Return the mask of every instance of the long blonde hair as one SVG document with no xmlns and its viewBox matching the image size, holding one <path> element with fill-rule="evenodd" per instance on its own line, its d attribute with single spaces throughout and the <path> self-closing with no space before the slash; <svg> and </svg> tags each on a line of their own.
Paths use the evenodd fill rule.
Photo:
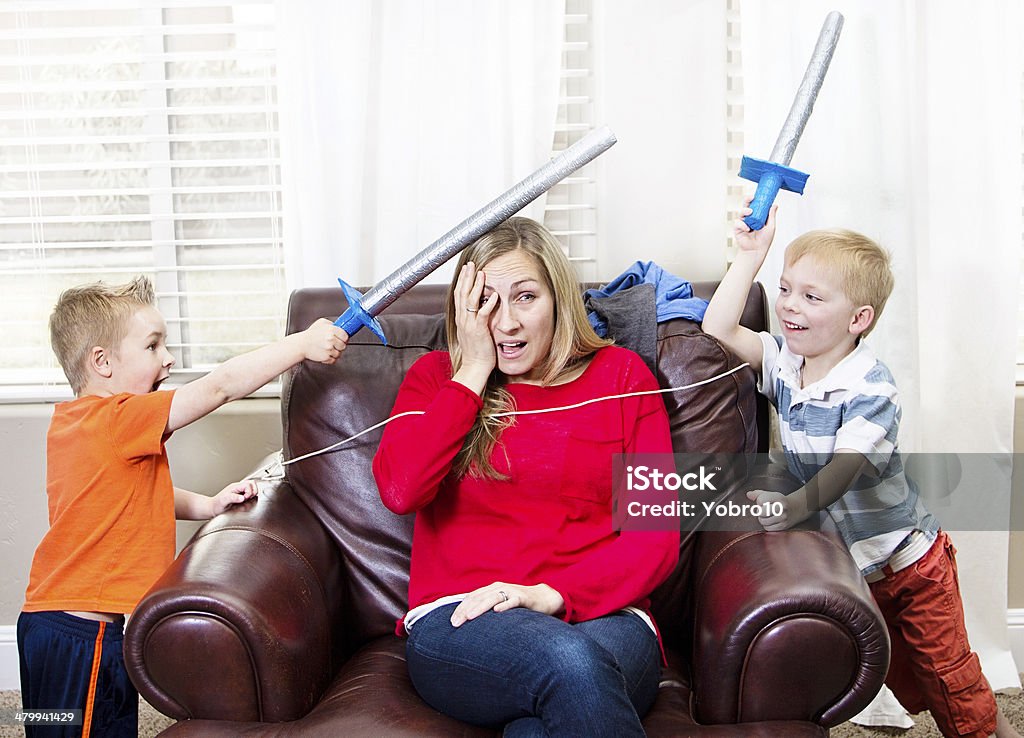
<svg viewBox="0 0 1024 738">
<path fill-rule="evenodd" d="M 588 321 L 576 276 L 558 241 L 542 225 L 524 217 L 512 217 L 481 237 L 461 253 L 446 301 L 446 331 L 453 372 L 457 372 L 463 360 L 456 327 L 454 298 L 455 284 L 462 266 L 470 260 L 480 269 L 495 259 L 516 251 L 522 251 L 538 266 L 543 280 L 553 296 L 554 307 L 552 344 L 547 356 L 539 367 L 542 384 L 551 384 L 576 368 L 597 350 L 612 343 L 596 334 Z M 512 409 L 512 397 L 505 388 L 506 377 L 496 368 L 492 373 L 483 394 L 483 406 L 454 463 L 455 474 L 482 478 L 505 479 L 491 464 L 490 458 L 502 430 L 512 422 L 512 417 L 496 418 L 491 416 Z"/>
</svg>

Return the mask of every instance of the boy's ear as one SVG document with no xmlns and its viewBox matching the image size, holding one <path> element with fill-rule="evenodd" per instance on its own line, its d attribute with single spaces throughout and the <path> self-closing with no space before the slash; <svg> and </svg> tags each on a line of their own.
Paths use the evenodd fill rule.
<svg viewBox="0 0 1024 738">
<path fill-rule="evenodd" d="M 104 348 L 100 346 L 95 346 L 89 351 L 87 364 L 90 371 L 95 373 L 104 378 L 110 378 L 112 375 L 112 369 L 109 359 L 109 352 Z"/>
<path fill-rule="evenodd" d="M 873 323 L 875 315 L 874 307 L 868 305 L 864 305 L 856 309 L 851 320 L 849 330 L 854 336 L 858 336 L 871 327 Z"/>
</svg>

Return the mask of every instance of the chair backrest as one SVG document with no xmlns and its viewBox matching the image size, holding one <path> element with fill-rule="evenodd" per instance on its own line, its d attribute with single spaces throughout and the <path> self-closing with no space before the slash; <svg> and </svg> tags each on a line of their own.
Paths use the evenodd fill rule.
<svg viewBox="0 0 1024 738">
<path fill-rule="evenodd" d="M 405 613 L 413 516 L 396 516 L 381 505 L 370 465 L 382 432 L 378 429 L 334 450 L 288 466 L 288 483 L 325 525 L 343 554 L 346 585 L 342 639 L 347 652 L 371 638 L 393 631 L 396 619 Z M 332 367 L 306 362 L 285 376 L 282 407 L 285 457 L 290 459 L 331 445 L 388 418 L 405 373 L 422 354 L 446 347 L 442 315 L 446 286 L 421 284 L 402 296 L 379 317 L 389 342 L 385 347 L 366 329 L 353 336 L 340 361 Z M 767 410 L 759 407 L 753 372 L 746 370 L 691 391 L 665 394 L 676 452 L 740 453 L 765 449 L 767 441 Z M 663 387 L 679 387 L 708 378 L 735 366 L 736 360 L 692 321 L 672 320 L 658 325 L 657 376 Z M 303 329 L 319 317 L 334 318 L 347 307 L 340 289 L 315 288 L 295 291 L 289 303 L 288 333 Z M 655 614 L 666 622 L 676 622 L 684 599 L 677 595 L 689 588 L 689 541 L 680 566 L 655 597 Z M 743 321 L 751 329 L 763 330 L 768 324 L 763 290 L 756 284 L 749 297 Z M 694 283 L 697 296 L 709 297 L 717 282 Z"/>
</svg>

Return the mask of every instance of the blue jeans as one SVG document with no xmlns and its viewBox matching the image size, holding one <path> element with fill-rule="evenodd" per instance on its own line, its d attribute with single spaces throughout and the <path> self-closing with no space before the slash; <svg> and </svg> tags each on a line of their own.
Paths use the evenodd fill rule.
<svg viewBox="0 0 1024 738">
<path fill-rule="evenodd" d="M 499 613 L 489 611 L 455 629 L 449 621 L 457 602 L 435 609 L 414 624 L 407 642 L 407 660 L 411 680 L 422 698 L 434 708 L 464 722 L 491 727 L 505 726 L 504 736 L 644 736 L 640 720 L 655 701 L 660 677 L 660 652 L 656 636 L 636 614 L 618 612 L 590 621 L 573 624 L 522 607 Z"/>
</svg>

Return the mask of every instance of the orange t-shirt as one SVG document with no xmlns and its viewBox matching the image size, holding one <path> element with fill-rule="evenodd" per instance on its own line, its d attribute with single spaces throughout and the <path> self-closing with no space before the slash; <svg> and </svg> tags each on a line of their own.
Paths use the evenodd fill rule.
<svg viewBox="0 0 1024 738">
<path fill-rule="evenodd" d="M 25 612 L 73 610 L 118 613 L 130 613 L 147 590 L 173 561 L 175 546 L 174 495 L 164 443 L 173 391 L 160 391 L 141 395 L 121 394 L 110 397 L 85 396 L 56 406 L 47 435 L 47 490 L 50 527 L 34 554 L 24 608 Z"/>
</svg>

